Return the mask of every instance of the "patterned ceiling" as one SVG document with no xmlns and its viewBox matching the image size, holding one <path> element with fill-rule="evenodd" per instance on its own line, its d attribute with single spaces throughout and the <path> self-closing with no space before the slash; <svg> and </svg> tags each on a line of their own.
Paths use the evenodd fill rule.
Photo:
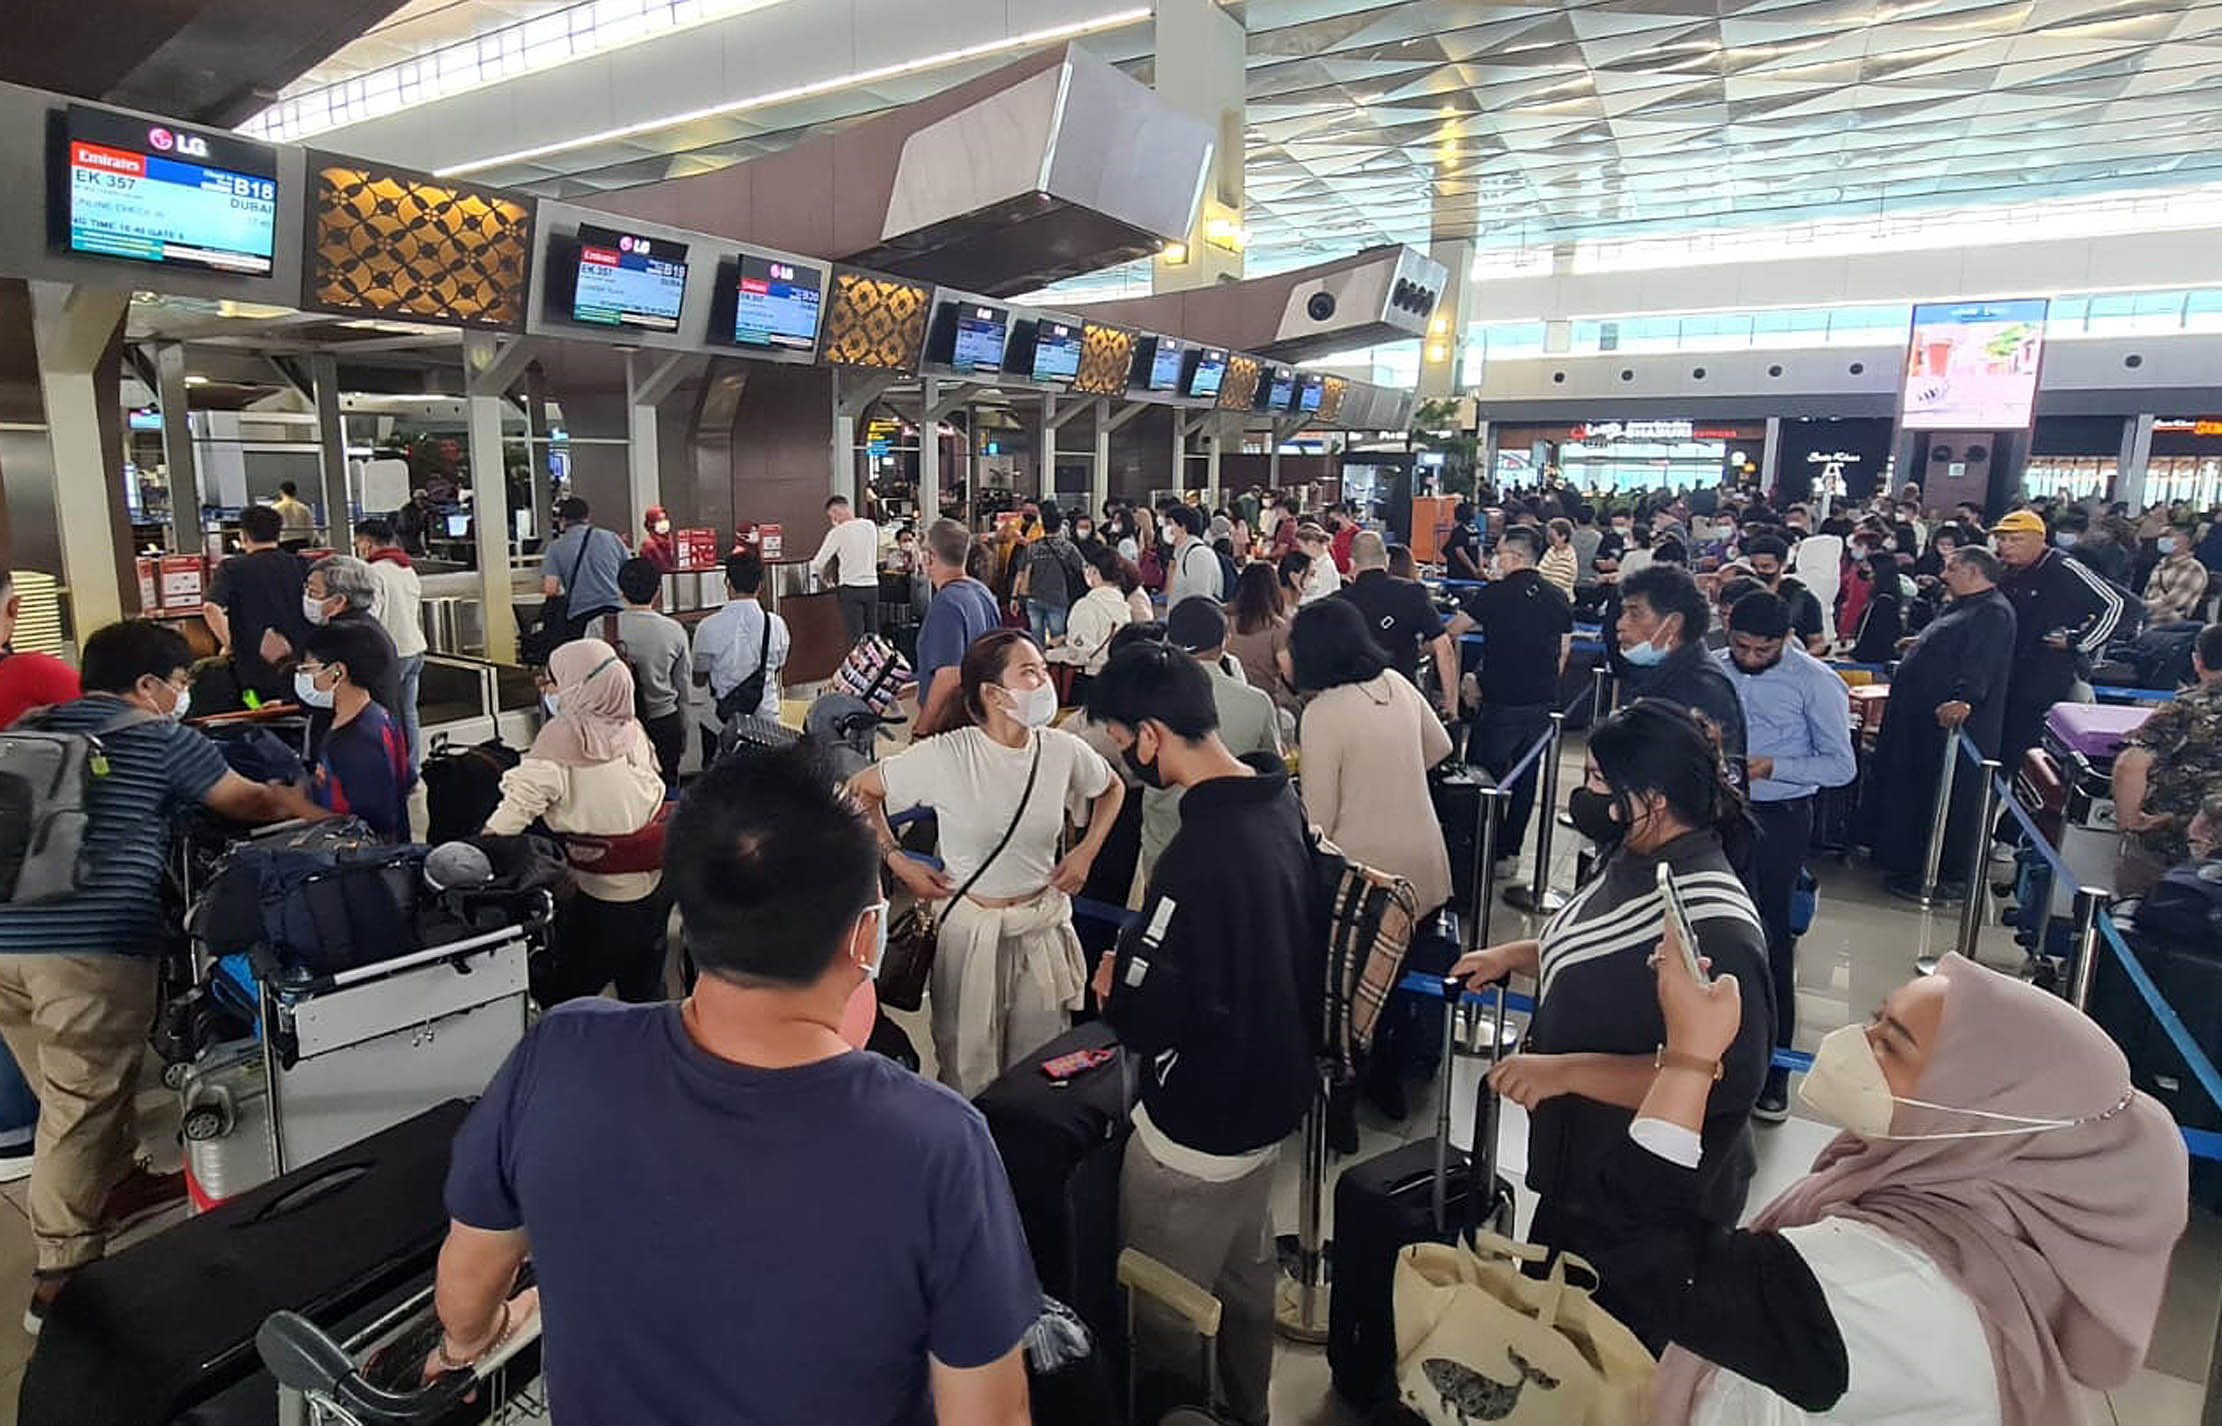
<svg viewBox="0 0 2222 1426">
<path fill-rule="evenodd" d="M 1472 0 L 1232 0 L 1250 32 L 1247 178 L 1252 271 L 1269 272 L 1385 242 L 1425 242 L 1432 233 L 1514 245 L 2199 183 L 2222 178 L 2222 0 L 1579 0 L 1549 5 Z M 479 178 L 569 197 L 714 169 L 960 82 L 994 63 L 950 66 L 538 160 Z M 476 23 L 505 23 L 548 7 L 548 0 L 414 0 L 390 26 L 324 67 L 327 77 Z M 1146 25 L 1085 41 L 1147 83 L 1152 72 Z"/>
</svg>

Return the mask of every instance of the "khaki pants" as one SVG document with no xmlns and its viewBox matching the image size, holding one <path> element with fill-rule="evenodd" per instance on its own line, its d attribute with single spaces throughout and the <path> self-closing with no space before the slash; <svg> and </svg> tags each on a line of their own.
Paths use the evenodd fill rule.
<svg viewBox="0 0 2222 1426">
<path fill-rule="evenodd" d="M 106 1245 L 100 1219 L 106 1195 L 131 1171 L 138 1146 L 135 1100 L 140 1064 L 156 1008 L 157 966 L 149 958 L 96 954 L 0 954 L 0 1032 L 41 1103 L 28 1205 L 40 1273 L 71 1269 L 99 1259 Z"/>
</svg>

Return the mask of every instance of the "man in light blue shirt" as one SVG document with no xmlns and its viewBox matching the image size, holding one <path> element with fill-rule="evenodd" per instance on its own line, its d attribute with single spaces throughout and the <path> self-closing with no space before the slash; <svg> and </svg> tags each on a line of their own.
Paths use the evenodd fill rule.
<svg viewBox="0 0 2222 1426">
<path fill-rule="evenodd" d="M 565 596 L 569 638 L 579 638 L 591 620 L 620 611 L 622 605 L 616 577 L 629 553 L 616 533 L 595 527 L 590 521 L 587 501 L 573 496 L 557 504 L 556 514 L 563 531 L 543 553 L 543 593 L 546 597 Z"/>
<path fill-rule="evenodd" d="M 789 631 L 783 618 L 768 611 L 759 600 L 764 567 L 758 557 L 745 553 L 730 556 L 725 564 L 729 602 L 700 623 L 694 634 L 693 668 L 698 684 L 706 683 L 714 697 L 721 726 L 742 715 L 778 719 L 781 674 L 791 646 Z"/>
<path fill-rule="evenodd" d="M 1717 654 L 1745 714 L 1747 784 L 1758 831 L 1746 881 L 1765 930 L 1774 984 L 1777 1046 L 1792 1045 L 1796 1015 L 1795 937 L 1790 928 L 1791 903 L 1804 870 L 1818 791 L 1852 783 L 1858 771 L 1850 736 L 1849 688 L 1835 672 L 1789 641 L 1793 623 L 1788 605 L 1774 593 L 1747 593 L 1729 610 L 1729 647 Z M 1772 1070 L 1753 1113 L 1770 1124 L 1787 1118 L 1787 1073 Z"/>
</svg>

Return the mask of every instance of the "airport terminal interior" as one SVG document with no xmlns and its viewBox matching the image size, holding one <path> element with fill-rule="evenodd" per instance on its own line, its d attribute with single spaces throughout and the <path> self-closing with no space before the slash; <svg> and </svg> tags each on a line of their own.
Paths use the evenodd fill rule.
<svg viewBox="0 0 2222 1426">
<path fill-rule="evenodd" d="M 2222 114 L 2222 0 L 1548 0 L 151 0 L 33 5 L 0 54 L 0 662 L 0 1426 L 502 1422 L 1682 1426 L 2222 1426 Z"/>
</svg>

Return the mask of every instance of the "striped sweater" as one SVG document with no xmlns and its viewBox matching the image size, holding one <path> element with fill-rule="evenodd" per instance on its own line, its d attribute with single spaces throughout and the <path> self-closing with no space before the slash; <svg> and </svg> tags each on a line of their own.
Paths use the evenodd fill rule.
<svg viewBox="0 0 2222 1426">
<path fill-rule="evenodd" d="M 1525 1048 L 1536 1053 L 1594 1053 L 1651 1056 L 1666 1036 L 1648 957 L 1660 942 L 1663 912 L 1654 869 L 1662 858 L 1673 868 L 1701 946 L 1716 974 L 1735 973 L 1745 1005 L 1742 1026 L 1724 1061 L 1724 1077 L 1713 1090 L 1699 1193 L 1708 1219 L 1734 1223 L 1753 1169 L 1747 1117 L 1767 1074 L 1774 1034 L 1772 987 L 1761 924 L 1714 831 L 1685 834 L 1649 856 L 1615 851 L 1542 930 L 1539 993 Z M 1530 1116 L 1529 1185 L 1566 1211 L 1580 1213 L 1601 1163 L 1634 1116 L 1630 1110 L 1564 1095 L 1543 1104 Z"/>
</svg>

